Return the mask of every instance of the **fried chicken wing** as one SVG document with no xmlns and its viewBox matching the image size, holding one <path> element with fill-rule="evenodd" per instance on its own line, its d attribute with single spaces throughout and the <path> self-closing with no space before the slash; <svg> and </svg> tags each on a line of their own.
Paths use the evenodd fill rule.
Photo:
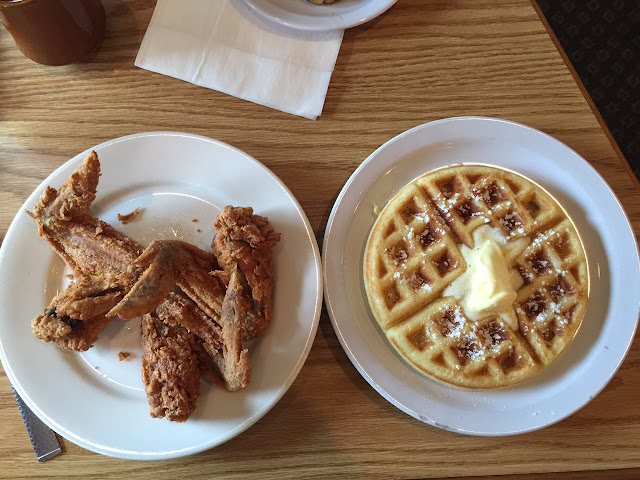
<svg viewBox="0 0 640 480">
<path fill-rule="evenodd" d="M 192 245 L 181 241 L 154 241 L 137 260 L 136 264 L 147 269 L 125 297 L 109 314 L 125 318 L 136 316 L 155 310 L 158 316 L 169 325 L 178 324 L 201 339 L 203 348 L 210 355 L 209 370 L 212 379 L 231 391 L 242 388 L 248 384 L 249 374 L 248 352 L 242 348 L 242 325 L 240 318 L 245 316 L 250 304 L 240 273 L 235 269 L 231 274 L 225 295 L 225 286 L 218 277 L 209 273 L 216 264 L 214 257 Z"/>
<path fill-rule="evenodd" d="M 32 323 L 35 336 L 47 342 L 52 341 L 64 349 L 82 351 L 91 347 L 110 320 L 104 315 L 120 301 L 139 276 L 140 271 L 133 263 L 143 250 L 136 243 L 107 224 L 89 214 L 89 209 L 95 198 L 100 170 L 100 164 L 96 153 L 92 151 L 59 190 L 48 187 L 34 208 L 34 213 L 30 215 L 37 221 L 40 236 L 45 239 L 71 270 L 75 282 L 53 299 L 42 315 L 38 316 Z"/>
<path fill-rule="evenodd" d="M 271 298 L 273 277 L 272 268 L 272 246 L 280 240 L 280 234 L 273 229 L 266 217 L 255 215 L 251 207 L 240 207 L 226 206 L 214 221 L 216 231 L 212 244 L 213 251 L 221 268 L 229 273 L 237 266 L 247 280 L 252 299 L 252 305 L 242 319 L 243 338 L 250 338 L 263 334 L 270 324 L 272 316 L 272 302 Z"/>
<path fill-rule="evenodd" d="M 142 317 L 141 329 L 143 348 L 142 365 L 142 377 L 150 408 L 151 417 L 158 418 L 165 417 L 170 420 L 180 422 L 186 421 L 194 410 L 200 389 L 200 371 L 198 363 L 198 353 L 200 349 L 194 337 L 182 327 L 167 325 L 154 314 L 147 314 Z"/>
<path fill-rule="evenodd" d="M 240 327 L 233 316 L 227 316 L 233 312 L 225 306 L 225 313 L 219 320 L 222 325 L 213 321 L 203 313 L 191 299 L 174 291 L 156 308 L 156 314 L 166 325 L 181 326 L 194 335 L 199 345 L 198 356 L 200 363 L 201 374 L 210 381 L 230 391 L 234 391 L 243 388 L 249 384 L 250 370 L 247 350 L 242 348 L 241 333 Z M 235 304 L 236 299 L 225 300 L 231 305 Z"/>
</svg>

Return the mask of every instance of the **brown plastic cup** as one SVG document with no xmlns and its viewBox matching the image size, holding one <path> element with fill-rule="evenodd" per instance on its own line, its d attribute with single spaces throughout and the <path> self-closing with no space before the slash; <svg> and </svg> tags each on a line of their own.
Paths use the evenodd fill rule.
<svg viewBox="0 0 640 480">
<path fill-rule="evenodd" d="M 65 65 L 81 60 L 92 52 L 103 39 L 105 27 L 105 10 L 100 0 L 0 0 L 0 21 L 7 29 L 24 55 L 36 62 L 46 65 Z"/>
</svg>

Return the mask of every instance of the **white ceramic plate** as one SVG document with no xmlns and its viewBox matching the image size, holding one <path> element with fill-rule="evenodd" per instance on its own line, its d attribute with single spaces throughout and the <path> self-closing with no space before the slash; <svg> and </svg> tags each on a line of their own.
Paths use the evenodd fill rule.
<svg viewBox="0 0 640 480">
<path fill-rule="evenodd" d="M 304 0 L 244 0 L 250 7 L 262 15 L 276 22 L 294 29 L 312 31 L 325 31 L 349 28 L 369 21 L 383 13 L 395 4 L 397 0 L 337 0 L 334 4 L 316 5 Z"/>
<path fill-rule="evenodd" d="M 68 440 L 98 453 L 129 459 L 164 459 L 192 454 L 223 443 L 253 425 L 281 398 L 296 377 L 310 349 L 317 328 L 322 299 L 322 278 L 317 242 L 305 214 L 293 195 L 272 172 L 248 155 L 224 143 L 195 135 L 157 132 L 118 138 L 95 147 L 101 161 L 102 173 L 92 213 L 146 246 L 153 238 L 181 238 L 209 250 L 214 230 L 211 222 L 226 204 L 254 207 L 257 214 L 266 215 L 283 238 L 274 248 L 274 319 L 266 335 L 249 342 L 252 377 L 248 388 L 231 394 L 204 381 L 195 412 L 185 424 L 151 418 L 140 375 L 141 342 L 139 320 L 113 321 L 93 348 L 83 353 L 68 352 L 36 339 L 31 332 L 31 319 L 40 314 L 58 289 L 64 285 L 64 264 L 43 239 L 38 238 L 36 223 L 23 212 L 32 209 L 47 185 L 59 187 L 88 152 L 78 155 L 54 172 L 34 191 L 12 223 L 0 251 L 0 354 L 7 375 L 29 407 L 48 425 Z M 123 226 L 117 219 L 117 213 L 127 213 L 138 206 L 145 209 L 139 220 Z M 118 362 L 118 351 L 132 352 L 132 358 Z"/>
<path fill-rule="evenodd" d="M 574 151 L 548 135 L 523 125 L 491 118 L 464 117 L 441 120 L 416 127 L 391 140 L 374 152 L 353 174 L 338 197 L 328 222 L 323 251 L 326 304 L 338 338 L 356 368 L 383 397 L 408 414 L 431 425 L 456 432 L 475 435 L 504 435 L 528 432 L 552 424 L 570 415 L 594 398 L 613 376 L 623 359 L 633 338 L 638 318 L 640 301 L 640 262 L 635 238 L 627 218 L 614 194 L 595 170 Z M 362 279 L 362 258 L 368 234 L 375 220 L 374 205 L 382 207 L 405 185 L 423 173 L 459 162 L 492 164 L 517 171 L 539 183 L 558 199 L 573 219 L 581 235 L 587 252 L 591 277 L 591 293 L 585 318 L 576 337 L 565 353 L 541 374 L 515 387 L 490 391 L 467 391 L 451 388 L 423 376 L 403 361 L 388 343 L 369 311 Z"/>
</svg>

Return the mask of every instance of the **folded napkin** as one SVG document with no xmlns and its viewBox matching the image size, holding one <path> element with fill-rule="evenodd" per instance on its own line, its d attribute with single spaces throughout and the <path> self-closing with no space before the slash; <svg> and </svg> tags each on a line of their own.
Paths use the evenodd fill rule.
<svg viewBox="0 0 640 480">
<path fill-rule="evenodd" d="M 136 66 L 183 80 L 289 113 L 315 119 L 321 114 L 328 86 L 343 36 L 343 30 L 324 32 L 308 32 L 293 30 L 261 17 L 239 0 L 158 0 L 155 10 L 135 61 Z"/>
</svg>

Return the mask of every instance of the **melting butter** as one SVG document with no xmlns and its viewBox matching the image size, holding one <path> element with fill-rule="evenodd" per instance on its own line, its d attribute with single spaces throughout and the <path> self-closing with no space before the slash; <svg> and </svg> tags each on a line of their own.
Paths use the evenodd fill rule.
<svg viewBox="0 0 640 480">
<path fill-rule="evenodd" d="M 502 317 L 513 327 L 518 326 L 513 305 L 517 295 L 516 291 L 522 284 L 522 279 L 516 270 L 509 270 L 507 265 L 509 261 L 524 250 L 529 243 L 529 239 L 521 238 L 508 243 L 502 233 L 486 224 L 473 231 L 474 248 L 470 249 L 466 246 L 461 246 L 461 252 L 468 266 L 467 270 L 442 292 L 444 296 L 452 296 L 458 299 L 467 318 L 473 321 L 478 321 L 493 315 L 498 315 Z"/>
</svg>

